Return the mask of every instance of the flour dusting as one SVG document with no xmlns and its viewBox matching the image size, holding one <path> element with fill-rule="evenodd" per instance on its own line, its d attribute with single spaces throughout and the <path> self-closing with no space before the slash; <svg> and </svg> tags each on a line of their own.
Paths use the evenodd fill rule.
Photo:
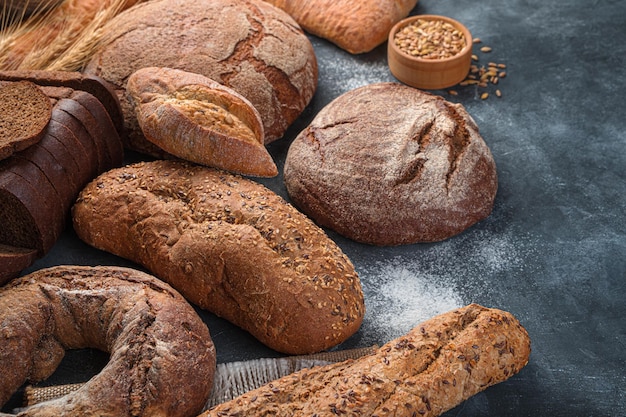
<svg viewBox="0 0 626 417">
<path fill-rule="evenodd" d="M 341 94 L 363 86 L 386 80 L 390 80 L 390 73 L 385 61 L 375 60 L 377 61 L 369 61 L 365 59 L 360 60 L 356 59 L 354 63 L 351 63 L 349 69 L 345 67 L 345 62 L 339 60 L 335 61 L 325 62 L 320 65 L 320 78 L 324 80 L 324 84 L 332 86 L 332 91 L 337 91 Z"/>
</svg>

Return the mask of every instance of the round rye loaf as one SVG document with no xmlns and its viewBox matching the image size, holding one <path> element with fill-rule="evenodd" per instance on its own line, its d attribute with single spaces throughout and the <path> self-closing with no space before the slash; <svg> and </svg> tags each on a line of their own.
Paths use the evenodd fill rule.
<svg viewBox="0 0 626 417">
<path fill-rule="evenodd" d="M 457 234 L 491 214 L 497 187 L 497 178 L 495 162 L 474 121 L 461 105 L 449 103 L 441 97 L 396 83 L 380 83 L 359 88 L 344 94 L 325 107 L 291 145 L 285 163 L 284 174 L 287 191 L 295 204 L 318 223 L 354 240 L 380 246 L 439 241 Z"/>
<path fill-rule="evenodd" d="M 285 12 L 260 0 L 154 0 L 133 7 L 118 15 L 104 27 L 105 39 L 84 70 L 86 74 L 99 76 L 115 86 L 120 99 L 128 132 L 127 147 L 144 153 L 162 155 L 162 151 L 144 138 L 125 90 L 127 80 L 132 73 L 144 67 L 167 67 L 203 75 L 234 90 L 250 101 L 260 114 L 264 125 L 265 144 L 282 137 L 288 127 L 301 113 L 311 99 L 317 87 L 317 61 L 311 43 L 297 23 Z"/>
</svg>

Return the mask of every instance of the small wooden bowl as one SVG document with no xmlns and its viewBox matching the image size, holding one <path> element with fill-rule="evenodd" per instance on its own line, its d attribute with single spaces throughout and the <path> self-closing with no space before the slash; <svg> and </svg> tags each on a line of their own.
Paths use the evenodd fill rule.
<svg viewBox="0 0 626 417">
<path fill-rule="evenodd" d="M 470 31 L 463 25 L 457 21 L 448 17 L 435 15 L 415 15 L 402 20 L 395 24 L 388 35 L 388 65 L 393 75 L 402 82 L 411 86 L 422 89 L 441 89 L 455 85 L 464 80 L 468 75 L 471 63 L 472 47 L 473 42 Z M 447 58 L 427 59 L 412 56 L 400 49 L 395 43 L 395 37 L 398 32 L 418 19 L 427 20 L 440 20 L 451 24 L 461 32 L 465 40 L 465 46 L 455 55 Z"/>
</svg>

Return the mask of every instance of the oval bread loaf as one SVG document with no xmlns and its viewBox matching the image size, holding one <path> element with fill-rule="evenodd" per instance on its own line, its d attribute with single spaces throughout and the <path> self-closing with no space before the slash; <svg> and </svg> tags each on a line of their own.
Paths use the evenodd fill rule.
<svg viewBox="0 0 626 417">
<path fill-rule="evenodd" d="M 325 106 L 291 144 L 285 161 L 284 176 L 288 193 L 295 205 L 320 224 L 356 241 L 383 246 L 438 241 L 454 236 L 491 214 L 497 190 L 497 175 L 495 162 L 473 119 L 460 104 L 453 104 L 438 96 L 396 83 L 377 83 L 358 88 L 344 94 Z"/>
<path fill-rule="evenodd" d="M 37 404 L 20 412 L 19 416 L 179 416 L 183 417 L 195 415 L 201 411 L 210 394 L 216 366 L 215 350 L 207 327 L 187 301 L 168 285 L 148 274 L 133 269 L 118 267 L 59 266 L 37 271 L 12 281 L 0 289 L 0 345 L 3 351 L 0 360 L 0 407 L 26 381 L 37 382 L 51 376 L 61 361 L 67 349 L 94 348 L 110 353 L 110 359 L 106 366 L 78 390 L 57 399 Z"/>
<path fill-rule="evenodd" d="M 144 138 L 125 90 L 128 77 L 137 70 L 147 67 L 169 67 L 203 75 L 236 91 L 250 101 L 259 112 L 263 121 L 266 143 L 281 138 L 291 123 L 300 115 L 311 99 L 317 87 L 317 63 L 315 53 L 309 40 L 297 23 L 285 12 L 260 0 L 233 1 L 229 0 L 155 0 L 139 4 L 118 15 L 103 28 L 105 38 L 84 70 L 85 74 L 98 76 L 115 85 L 120 99 L 128 132 L 127 147 L 139 151 L 162 156 L 162 151 Z"/>
<path fill-rule="evenodd" d="M 278 174 L 277 168 L 264 143 L 264 131 L 260 115 L 248 100 L 233 90 L 201 75 L 168 68 L 149 67 L 141 69 L 132 74 L 127 82 L 127 90 L 130 101 L 134 107 L 138 123 L 146 139 L 167 152 L 185 160 L 245 175 L 264 177 L 272 177 Z"/>
<path fill-rule="evenodd" d="M 418 416 L 433 417 L 438 416 L 488 387 L 506 380 L 520 371 L 528 363 L 530 352 L 530 339 L 526 331 L 515 317 L 507 312 L 473 304 L 435 317 L 417 326 L 405 335 L 387 343 L 368 356 L 339 363 L 305 369 L 216 406 L 202 414 L 201 417 L 252 416 L 270 416 L 280 417 L 303 416 L 334 417 L 338 415 L 370 417 L 379 416 L 413 417 Z"/>
<path fill-rule="evenodd" d="M 363 319 L 364 301 L 359 279 L 350 260 L 320 228 L 276 194 L 256 182 L 223 171 L 176 161 L 155 161 L 139 163 L 112 170 L 100 176 L 85 187 L 73 208 L 74 228 L 81 239 L 93 246 L 139 263 L 182 293 L 189 301 L 226 319 L 248 331 L 267 346 L 284 353 L 299 354 L 322 351 L 340 343 L 357 331 Z"/>
</svg>

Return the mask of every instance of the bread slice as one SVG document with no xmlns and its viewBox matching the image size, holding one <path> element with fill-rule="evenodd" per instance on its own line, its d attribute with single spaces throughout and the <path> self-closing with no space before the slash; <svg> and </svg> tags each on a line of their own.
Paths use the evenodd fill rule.
<svg viewBox="0 0 626 417">
<path fill-rule="evenodd" d="M 25 149 L 40 140 L 51 117 L 52 106 L 49 98 L 35 84 L 25 81 L 19 81 L 0 86 L 0 160 L 8 157 L 15 152 Z"/>
<path fill-rule="evenodd" d="M 18 276 L 20 272 L 31 265 L 37 259 L 37 250 L 35 249 L 23 248 L 4 244 L 0 244 L 0 286 L 4 285 L 8 281 Z"/>
<path fill-rule="evenodd" d="M 119 99 L 112 84 L 95 75 L 87 75 L 80 72 L 58 71 L 30 70 L 16 70 L 14 71 L 0 71 L 0 80 L 9 81 L 27 80 L 40 86 L 55 87 L 65 87 L 74 90 L 87 92 L 95 97 L 102 103 L 114 124 L 121 138 L 124 136 L 124 122 Z"/>
<path fill-rule="evenodd" d="M 79 119 L 72 115 L 71 110 L 78 105 L 72 100 L 64 99 L 59 101 L 55 107 L 52 115 L 52 119 L 63 125 L 73 133 L 85 150 L 85 154 L 89 167 L 91 167 L 89 177 L 94 178 L 101 171 L 102 164 L 99 153 L 93 140 Z"/>
</svg>

